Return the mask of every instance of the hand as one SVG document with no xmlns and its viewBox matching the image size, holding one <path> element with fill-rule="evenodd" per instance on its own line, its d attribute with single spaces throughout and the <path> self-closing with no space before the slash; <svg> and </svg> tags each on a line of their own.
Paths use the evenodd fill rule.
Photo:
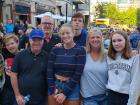
<svg viewBox="0 0 140 105">
<path fill-rule="evenodd" d="M 138 51 L 136 50 L 132 50 L 132 54 L 134 55 L 138 54 Z"/>
<path fill-rule="evenodd" d="M 54 97 L 57 103 L 58 102 L 60 104 L 61 104 L 65 101 L 66 97 L 63 93 L 58 93 L 60 94 L 54 95 Z"/>
<path fill-rule="evenodd" d="M 7 75 L 10 76 L 11 74 L 11 67 L 6 67 L 5 70 Z"/>
<path fill-rule="evenodd" d="M 16 95 L 16 100 L 18 105 L 25 105 L 24 97 L 22 95 L 18 95 L 17 97 Z"/>
<path fill-rule="evenodd" d="M 7 74 L 10 78 L 11 75 L 11 71 L 6 71 L 6 76 Z"/>
<path fill-rule="evenodd" d="M 56 47 L 62 47 L 62 43 L 59 43 L 54 46 Z"/>
</svg>

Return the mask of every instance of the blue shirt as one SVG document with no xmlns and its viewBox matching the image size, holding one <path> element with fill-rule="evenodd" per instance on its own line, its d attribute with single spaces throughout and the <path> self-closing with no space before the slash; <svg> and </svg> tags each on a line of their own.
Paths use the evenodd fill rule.
<svg viewBox="0 0 140 105">
<path fill-rule="evenodd" d="M 137 49 L 138 43 L 140 40 L 140 33 L 135 33 L 137 34 L 132 35 L 130 38 L 131 47 L 134 49 Z"/>
<path fill-rule="evenodd" d="M 85 46 L 86 44 L 87 33 L 86 29 L 83 28 L 80 35 L 75 37 L 74 36 L 74 41 L 77 45 L 81 46 Z"/>
<path fill-rule="evenodd" d="M 66 84 L 63 89 L 62 92 L 63 93 L 67 96 L 71 92 L 73 88 L 76 84 L 77 83 L 79 83 L 84 66 L 86 58 L 86 53 L 84 48 L 77 45 L 76 44 L 73 48 L 69 49 L 65 49 L 63 46 L 59 48 L 56 48 L 52 49 L 52 50 L 49 57 L 48 64 L 48 81 L 49 93 L 51 94 L 55 93 L 54 92 L 55 83 L 54 85 L 55 78 L 55 74 L 58 75 L 66 77 L 69 77 L 70 79 Z"/>
<path fill-rule="evenodd" d="M 8 24 L 8 22 L 5 26 L 6 32 L 9 33 L 13 33 L 14 29 L 14 24 Z"/>
</svg>

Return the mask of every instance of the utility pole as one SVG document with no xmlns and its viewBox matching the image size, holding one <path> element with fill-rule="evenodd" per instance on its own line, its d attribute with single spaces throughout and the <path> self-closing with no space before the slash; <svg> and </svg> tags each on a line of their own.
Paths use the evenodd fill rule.
<svg viewBox="0 0 140 105">
<path fill-rule="evenodd" d="M 67 13 L 68 9 L 67 11 L 68 7 L 67 0 L 66 2 L 66 23 L 67 21 L 67 17 L 68 11 Z"/>
</svg>

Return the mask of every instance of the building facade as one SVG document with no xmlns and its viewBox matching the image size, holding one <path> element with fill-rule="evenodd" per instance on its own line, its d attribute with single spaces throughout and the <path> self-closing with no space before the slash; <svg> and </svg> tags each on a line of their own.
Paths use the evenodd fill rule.
<svg viewBox="0 0 140 105">
<path fill-rule="evenodd" d="M 36 24 L 36 19 L 34 17 L 35 15 L 40 14 L 45 12 L 49 12 L 48 11 L 53 13 L 55 12 L 56 2 L 55 0 L 4 0 L 3 4 L 2 5 L 2 17 L 0 18 L 2 22 L 3 20 L 4 24 L 8 19 L 13 19 L 14 22 L 18 20 L 28 21 L 28 23 L 31 23 L 34 27 Z"/>
<path fill-rule="evenodd" d="M 74 6 L 75 4 L 74 9 L 75 11 L 73 12 L 78 12 L 82 13 L 85 17 L 85 26 L 86 28 L 89 24 L 90 22 L 90 14 L 91 16 L 90 11 L 90 0 L 73 0 Z"/>
<path fill-rule="evenodd" d="M 116 4 L 117 8 L 119 8 L 121 10 L 125 10 L 129 8 L 129 7 L 138 8 L 140 7 L 140 0 L 116 0 Z"/>
<path fill-rule="evenodd" d="M 81 12 L 85 17 L 85 22 L 86 22 L 85 26 L 87 26 L 89 22 L 89 14 L 90 16 L 89 9 L 90 0 L 57 0 L 56 2 L 57 10 L 56 14 L 60 14 L 62 16 L 66 16 L 71 17 L 74 13 L 79 12 Z"/>
</svg>

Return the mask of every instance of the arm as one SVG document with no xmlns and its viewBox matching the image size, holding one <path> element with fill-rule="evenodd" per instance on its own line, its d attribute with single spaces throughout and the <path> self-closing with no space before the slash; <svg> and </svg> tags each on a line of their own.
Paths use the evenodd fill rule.
<svg viewBox="0 0 140 105">
<path fill-rule="evenodd" d="M 140 64 L 139 60 L 140 58 L 137 54 L 136 56 L 133 63 L 132 68 L 131 77 L 131 81 L 129 93 L 129 97 L 127 105 L 137 105 L 137 101 L 139 96 L 140 96 L 140 84 L 139 79 L 140 81 L 140 75 L 139 77 L 140 73 Z"/>
<path fill-rule="evenodd" d="M 15 57 L 12 67 L 12 71 L 10 75 L 12 87 L 14 91 L 16 100 L 18 104 L 19 105 L 25 105 L 24 98 L 20 93 L 18 81 L 18 76 L 19 62 L 19 56 L 15 56 Z"/>
<path fill-rule="evenodd" d="M 10 77 L 11 79 L 12 88 L 13 88 L 15 95 L 16 100 L 18 104 L 19 105 L 25 105 L 24 98 L 20 93 L 19 91 L 18 82 L 17 73 L 12 72 Z"/>
<path fill-rule="evenodd" d="M 18 84 L 18 82 L 17 73 L 12 72 L 11 75 L 11 82 L 15 95 L 16 96 L 20 95 Z"/>
<path fill-rule="evenodd" d="M 55 55 L 53 48 L 49 56 L 47 68 L 47 73 L 48 87 L 48 94 L 50 95 L 54 94 L 54 86 L 55 88 L 54 80 L 55 76 L 54 78 L 54 72 L 53 67 L 54 65 Z"/>
</svg>

